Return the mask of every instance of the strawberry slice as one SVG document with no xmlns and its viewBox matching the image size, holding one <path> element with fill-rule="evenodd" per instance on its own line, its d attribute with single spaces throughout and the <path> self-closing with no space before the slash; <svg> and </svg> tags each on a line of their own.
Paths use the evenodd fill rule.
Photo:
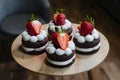
<svg viewBox="0 0 120 80">
<path fill-rule="evenodd" d="M 41 30 L 42 26 L 40 22 L 36 20 L 28 22 L 27 21 L 27 25 L 26 25 L 28 33 L 32 36 L 34 36 L 35 34 L 35 36 L 39 34 Z"/>
<path fill-rule="evenodd" d="M 28 32 L 31 36 L 35 36 L 39 34 L 41 30 L 42 26 L 41 22 L 37 21 L 39 20 L 34 19 L 34 18 L 33 14 L 31 20 L 28 21 L 26 25 L 27 30 Z"/>
<path fill-rule="evenodd" d="M 67 33 L 62 33 L 58 35 L 57 38 L 59 44 L 61 48 L 61 49 L 65 50 L 68 46 L 69 36 Z"/>
</svg>

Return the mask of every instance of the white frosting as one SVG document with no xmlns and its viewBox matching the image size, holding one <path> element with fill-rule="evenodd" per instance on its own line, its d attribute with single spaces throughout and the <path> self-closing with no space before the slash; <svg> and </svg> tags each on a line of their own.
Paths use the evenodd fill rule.
<svg viewBox="0 0 120 80">
<path fill-rule="evenodd" d="M 61 56 L 62 54 L 63 56 L 64 52 L 62 49 L 58 48 L 57 50 L 56 48 L 56 54 Z"/>
<path fill-rule="evenodd" d="M 46 48 L 46 47 L 48 44 L 47 42 L 47 44 L 39 48 L 29 48 L 22 45 L 23 49 L 27 52 L 36 51 L 41 51 Z"/>
<path fill-rule="evenodd" d="M 23 38 L 25 41 L 29 41 L 30 39 L 30 35 L 25 35 L 27 36 L 23 36 Z"/>
<path fill-rule="evenodd" d="M 76 32 L 74 36 L 76 39 L 80 36 L 80 33 Z"/>
<path fill-rule="evenodd" d="M 79 36 L 77 39 L 78 42 L 80 43 L 84 43 L 86 41 L 84 37 L 83 36 Z"/>
<path fill-rule="evenodd" d="M 68 44 L 68 48 L 72 49 L 70 50 L 75 50 L 75 45 L 73 41 L 69 41 Z"/>
<path fill-rule="evenodd" d="M 34 42 L 32 43 L 37 42 L 38 38 L 35 36 L 31 36 L 29 40 L 31 41 L 29 42 Z"/>
<path fill-rule="evenodd" d="M 54 47 L 54 46 L 51 42 L 51 40 L 47 46 L 50 47 Z"/>
<path fill-rule="evenodd" d="M 68 55 L 69 56 L 72 52 L 73 51 L 69 48 L 68 47 L 65 51 L 66 55 Z"/>
<path fill-rule="evenodd" d="M 62 66 L 69 64 L 74 60 L 76 55 L 74 53 L 74 55 L 71 59 L 64 61 L 60 62 L 51 60 L 48 58 L 47 57 L 48 62 L 50 62 L 52 64 Z"/>
<path fill-rule="evenodd" d="M 96 29 L 95 28 L 92 32 L 93 37 L 96 39 L 100 38 L 99 37 L 99 35 Z"/>
<path fill-rule="evenodd" d="M 22 36 L 28 35 L 28 33 L 29 32 L 26 31 L 22 32 Z"/>
<path fill-rule="evenodd" d="M 24 41 L 29 41 L 33 43 L 36 43 L 34 42 L 45 40 L 43 39 L 47 37 L 47 35 L 46 31 L 42 30 L 41 30 L 40 34 L 36 35 L 38 36 L 33 36 L 29 35 L 27 31 L 22 32 L 22 37 Z"/>
<path fill-rule="evenodd" d="M 61 26 L 56 26 L 51 20 L 49 23 L 49 27 L 51 31 L 55 32 L 55 28 L 58 28 L 60 32 L 62 27 L 63 30 L 66 30 L 70 28 L 71 28 L 72 23 L 67 19 L 65 21 L 65 24 Z"/>
<path fill-rule="evenodd" d="M 51 41 L 50 41 L 46 48 L 46 50 L 50 55 L 52 51 L 52 55 L 54 53 L 58 55 L 64 55 L 64 54 L 68 56 L 71 54 L 72 54 L 72 50 L 75 50 L 75 45 L 73 41 L 69 41 L 68 44 L 68 48 L 66 50 L 62 50 L 61 48 L 56 49 L 52 43 Z M 52 50 L 51 48 L 52 46 Z M 54 48 L 54 49 L 53 50 L 53 48 Z"/>
<path fill-rule="evenodd" d="M 92 48 L 82 48 L 76 47 L 76 50 L 83 52 L 90 52 L 94 50 L 97 50 L 100 46 L 100 42 L 99 44 Z"/>
<path fill-rule="evenodd" d="M 45 30 L 41 30 L 41 33 L 39 33 L 45 37 L 47 37 L 47 34 Z"/>
<path fill-rule="evenodd" d="M 50 54 L 56 53 L 54 52 L 56 51 L 55 47 L 47 47 L 46 49 L 49 53 Z"/>
<path fill-rule="evenodd" d="M 94 29 L 91 34 L 89 34 L 85 36 L 80 35 L 79 31 L 76 32 L 74 36 L 74 38 L 76 38 L 79 43 L 84 43 L 85 41 L 90 42 L 94 41 L 94 39 L 98 39 L 99 37 L 99 35 L 96 29 Z"/>
<path fill-rule="evenodd" d="M 44 35 L 38 35 L 37 37 L 39 41 L 45 40 L 44 39 Z"/>
<path fill-rule="evenodd" d="M 88 42 L 92 42 L 94 40 L 94 36 L 88 34 L 88 35 L 85 36 L 85 40 Z"/>
</svg>

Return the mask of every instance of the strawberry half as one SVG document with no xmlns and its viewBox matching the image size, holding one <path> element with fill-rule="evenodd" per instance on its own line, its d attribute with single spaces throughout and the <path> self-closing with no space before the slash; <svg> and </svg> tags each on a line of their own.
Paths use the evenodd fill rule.
<svg viewBox="0 0 120 80">
<path fill-rule="evenodd" d="M 61 48 L 61 49 L 65 50 L 68 46 L 69 36 L 67 33 L 62 33 L 58 35 L 57 38 L 59 44 Z"/>
<path fill-rule="evenodd" d="M 39 22 L 39 21 L 34 19 L 33 15 L 32 14 L 32 19 L 27 22 L 26 27 L 28 32 L 31 36 L 35 36 L 39 34 L 41 30 L 42 26 L 41 22 Z"/>
</svg>

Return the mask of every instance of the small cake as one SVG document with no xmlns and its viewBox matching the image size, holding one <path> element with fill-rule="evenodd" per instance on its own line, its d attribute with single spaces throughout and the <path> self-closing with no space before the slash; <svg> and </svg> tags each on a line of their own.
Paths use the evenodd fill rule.
<svg viewBox="0 0 120 80">
<path fill-rule="evenodd" d="M 33 14 L 32 17 L 27 23 L 26 26 L 27 30 L 23 31 L 22 34 L 22 47 L 25 52 L 31 54 L 42 54 L 45 50 L 46 47 L 48 43 L 48 39 L 47 34 L 45 30 L 41 30 L 42 26 L 41 22 L 39 22 L 36 18 L 35 20 Z"/>
<path fill-rule="evenodd" d="M 100 46 L 100 37 L 98 32 L 94 27 L 94 19 L 93 21 L 92 17 L 88 17 L 87 15 L 86 21 L 85 19 L 82 23 L 81 21 L 81 25 L 78 27 L 78 31 L 76 31 L 76 32 L 73 39 L 74 42 L 76 47 L 76 51 L 79 53 L 84 54 L 91 54 L 95 53 L 99 50 Z"/>
<path fill-rule="evenodd" d="M 68 35 L 69 33 L 70 39 L 72 36 L 72 34 L 71 34 L 73 30 L 72 27 L 72 23 L 67 19 L 66 18 L 65 14 L 63 14 L 63 11 L 65 10 L 61 9 L 58 11 L 56 11 L 55 15 L 54 13 L 52 19 L 49 23 L 48 32 L 50 36 L 51 36 L 53 32 L 58 32 L 59 31 L 60 32 L 64 30 Z"/>
<path fill-rule="evenodd" d="M 60 33 L 54 32 L 51 37 L 52 41 L 49 42 L 47 48 L 46 46 L 47 59 L 46 60 L 47 64 L 51 66 L 60 68 L 65 67 L 72 65 L 75 59 L 75 55 L 76 57 L 75 52 L 75 45 L 73 41 L 69 41 L 69 35 L 66 33 Z"/>
</svg>

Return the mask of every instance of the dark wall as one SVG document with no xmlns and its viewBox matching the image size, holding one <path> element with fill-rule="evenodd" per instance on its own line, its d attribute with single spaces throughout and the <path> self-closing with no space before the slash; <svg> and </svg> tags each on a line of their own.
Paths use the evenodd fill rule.
<svg viewBox="0 0 120 80">
<path fill-rule="evenodd" d="M 118 22 L 120 23 L 120 0 L 96 0 L 99 5 L 107 12 L 110 16 Z"/>
</svg>

